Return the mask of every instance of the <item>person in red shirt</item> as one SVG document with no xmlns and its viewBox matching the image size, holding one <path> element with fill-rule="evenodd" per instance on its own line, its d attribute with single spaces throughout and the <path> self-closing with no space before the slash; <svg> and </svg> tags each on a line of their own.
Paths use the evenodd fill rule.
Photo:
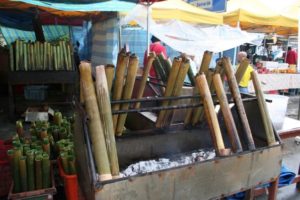
<svg viewBox="0 0 300 200">
<path fill-rule="evenodd" d="M 163 54 L 164 58 L 167 58 L 166 48 L 162 45 L 160 40 L 154 36 L 151 37 L 151 41 L 152 43 L 150 45 L 150 52 L 154 52 L 157 55 Z M 150 70 L 149 74 L 151 77 L 155 77 L 155 78 L 157 77 L 156 74 L 154 67 L 152 66 Z M 147 51 L 146 49 L 144 56 L 144 60 L 143 62 L 145 68 L 147 64 Z"/>
<path fill-rule="evenodd" d="M 293 49 L 290 47 L 288 47 L 288 51 L 286 57 L 286 61 L 284 61 L 290 65 L 293 64 L 295 64 L 296 66 L 297 62 L 297 52 Z"/>
</svg>

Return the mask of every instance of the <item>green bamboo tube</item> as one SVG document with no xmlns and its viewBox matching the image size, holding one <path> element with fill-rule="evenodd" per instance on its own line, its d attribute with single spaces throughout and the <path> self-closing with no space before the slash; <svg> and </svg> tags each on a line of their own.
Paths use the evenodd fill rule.
<svg viewBox="0 0 300 200">
<path fill-rule="evenodd" d="M 153 62 L 153 66 L 156 73 L 162 81 L 163 83 L 167 82 L 167 75 L 162 65 L 162 64 L 158 58 L 159 57 L 155 57 L 155 58 Z"/>
<path fill-rule="evenodd" d="M 38 190 L 43 188 L 43 181 L 42 164 L 42 159 L 43 159 L 41 154 L 36 154 L 35 159 L 35 189 L 37 189 Z"/>
<path fill-rule="evenodd" d="M 76 174 L 76 172 L 75 159 L 74 155 L 68 155 L 67 159 L 68 157 L 68 164 L 69 172 L 71 175 Z"/>
<path fill-rule="evenodd" d="M 67 129 L 64 127 L 60 127 L 59 132 L 59 139 L 67 139 L 68 134 L 67 133 Z"/>
<path fill-rule="evenodd" d="M 52 133 L 54 140 L 57 141 L 59 140 L 59 132 L 60 130 L 58 126 L 53 126 Z"/>
<path fill-rule="evenodd" d="M 174 86 L 175 84 L 176 78 L 178 74 L 180 67 L 181 63 L 181 59 L 175 58 L 174 58 L 172 66 L 170 73 L 170 75 L 168 78 L 167 84 L 166 85 L 166 89 L 164 95 L 164 97 L 169 97 L 172 95 Z M 158 115 L 157 121 L 156 122 L 156 126 L 157 128 L 161 128 L 163 125 L 163 120 L 165 116 L 166 112 L 166 110 L 161 110 Z M 163 107 L 167 106 L 170 103 L 167 101 L 163 101 L 161 105 Z"/>
<path fill-rule="evenodd" d="M 65 70 L 69 71 L 70 70 L 68 65 L 68 61 L 67 52 L 65 51 L 67 51 L 65 46 L 65 42 L 64 41 L 60 41 L 60 45 L 62 49 L 63 59 L 63 65 L 65 69 Z"/>
<path fill-rule="evenodd" d="M 68 174 L 70 174 L 68 159 L 68 154 L 65 152 L 61 152 L 60 154 L 60 158 L 62 165 L 63 168 L 65 173 Z"/>
<path fill-rule="evenodd" d="M 111 91 L 113 83 L 115 73 L 115 69 L 114 65 L 111 65 L 109 64 L 105 66 L 105 71 L 107 82 L 108 87 L 109 95 L 111 95 Z"/>
<path fill-rule="evenodd" d="M 192 86 L 195 86 L 195 76 L 191 68 L 191 66 L 188 71 L 188 77 L 190 81 Z"/>
<path fill-rule="evenodd" d="M 115 81 L 114 81 L 112 97 L 113 100 L 120 100 L 122 96 L 123 87 L 124 83 L 125 72 L 128 64 L 129 58 L 129 56 L 123 53 L 119 53 L 118 58 L 116 72 Z M 120 115 L 113 115 L 113 122 L 114 128 L 115 130 L 117 126 L 118 116 Z M 116 104 L 112 105 L 112 111 L 116 111 L 120 109 L 120 104 Z"/>
<path fill-rule="evenodd" d="M 256 95 L 258 104 L 260 111 L 264 127 L 266 135 L 268 146 L 271 146 L 277 144 L 276 140 L 275 139 L 272 123 L 268 110 L 265 100 L 263 92 L 261 87 L 260 82 L 257 75 L 255 71 L 253 71 L 252 73 L 251 71 L 251 76 L 255 90 Z"/>
<path fill-rule="evenodd" d="M 249 64 L 249 60 L 247 59 L 243 59 L 236 71 L 235 75 L 237 82 L 237 84 L 239 84 L 243 77 L 247 69 Z"/>
<path fill-rule="evenodd" d="M 42 173 L 43 177 L 42 180 L 42 184 L 43 188 L 50 188 L 51 184 L 50 175 L 50 166 L 51 168 L 50 164 L 49 155 L 47 153 L 43 153 L 42 156 Z"/>
<path fill-rule="evenodd" d="M 10 46 L 9 44 L 9 49 L 10 63 L 10 70 L 13 71 L 14 71 L 14 53 L 13 44 L 11 44 Z"/>
<path fill-rule="evenodd" d="M 168 77 L 171 70 L 171 68 L 170 64 L 168 60 L 164 58 L 163 54 L 162 53 L 157 56 L 157 57 L 159 60 L 165 72 L 166 76 L 167 77 Z"/>
<path fill-rule="evenodd" d="M 54 124 L 59 125 L 57 126 L 61 126 L 62 120 L 63 120 L 62 113 L 60 112 L 55 112 L 53 118 Z"/>
<path fill-rule="evenodd" d="M 49 139 L 48 138 L 44 138 L 43 141 L 42 147 L 44 152 L 46 152 L 50 157 L 50 146 Z"/>
<path fill-rule="evenodd" d="M 19 121 L 16 121 L 16 131 L 19 137 L 23 137 L 24 135 L 24 133 L 23 124 L 21 120 L 17 120 Z"/>
<path fill-rule="evenodd" d="M 28 190 L 31 191 L 35 189 L 35 179 L 34 172 L 35 174 L 34 161 L 34 150 L 30 150 L 29 152 L 28 150 L 26 154 L 27 158 L 27 178 L 28 186 Z"/>
<path fill-rule="evenodd" d="M 64 70 L 65 69 L 64 66 L 63 61 L 64 63 L 63 52 L 63 48 L 61 44 L 61 42 L 59 42 L 59 48 L 60 52 L 59 57 L 60 55 L 60 70 Z"/>
<path fill-rule="evenodd" d="M 110 165 L 112 176 L 119 176 L 119 166 L 116 146 L 115 137 L 112 119 L 112 116 L 110 100 L 108 86 L 106 76 L 105 69 L 103 65 L 96 67 L 96 85 L 97 99 L 99 107 L 99 111 L 101 120 L 103 127 L 103 132 L 104 132 L 107 149 Z M 129 66 L 128 71 L 128 75 L 133 72 L 132 71 L 132 67 Z M 123 92 L 127 92 L 126 89 L 126 85 Z M 71 169 L 70 167 L 70 172 L 72 173 Z M 131 60 L 130 65 L 132 62 Z"/>
<path fill-rule="evenodd" d="M 188 125 L 192 123 L 195 125 L 195 121 L 198 122 L 201 116 L 201 113 L 204 113 L 200 110 L 204 109 L 201 107 L 194 109 L 193 108 L 187 109 L 187 110 L 184 122 L 185 125 Z M 203 55 L 203 56 L 200 68 L 198 72 L 198 74 L 204 73 L 206 76 L 208 75 L 209 67 L 212 57 L 212 52 L 206 51 L 205 51 Z M 193 93 L 194 95 L 198 95 L 199 93 L 197 86 L 197 84 L 196 83 L 194 89 Z M 191 103 L 192 105 L 200 102 L 200 100 L 198 99 L 191 99 Z"/>
<path fill-rule="evenodd" d="M 123 91 L 122 99 L 125 100 L 127 99 L 131 99 L 137 72 L 139 60 L 138 59 L 135 55 L 131 55 L 129 61 L 127 74 L 125 84 Z M 122 135 L 123 130 L 127 116 L 127 113 L 119 115 L 116 128 L 116 133 L 118 136 Z M 129 108 L 129 104 L 127 103 L 125 103 L 121 105 L 121 109 L 124 110 L 125 110 Z"/>
<path fill-rule="evenodd" d="M 188 59 L 184 58 L 183 57 L 181 64 L 174 86 L 171 97 L 172 96 L 180 96 L 180 95 L 184 82 L 186 76 L 189 68 L 190 68 L 190 64 Z M 163 126 L 165 127 L 170 125 L 173 116 L 174 110 L 167 110 L 163 120 Z M 169 105 L 172 106 L 176 105 L 178 101 L 169 101 Z"/>
<path fill-rule="evenodd" d="M 86 112 L 89 117 L 88 125 L 94 152 L 94 156 L 97 169 L 97 171 L 100 175 L 100 180 L 107 180 L 112 178 L 110 168 L 108 156 L 105 141 L 105 139 L 100 119 L 100 116 L 96 96 L 94 85 L 92 78 L 91 69 L 91 64 L 86 62 L 81 62 L 79 69 L 80 69 L 80 77 L 82 81 L 83 85 L 83 90 L 85 105 Z"/>
<path fill-rule="evenodd" d="M 16 192 L 20 192 L 20 186 L 19 171 L 18 164 L 16 167 L 16 162 L 17 162 L 15 158 L 15 151 L 12 149 L 11 149 L 7 151 L 7 153 L 9 160 L 10 165 L 13 179 L 14 185 L 13 191 Z M 17 155 L 20 156 L 21 156 L 21 155 Z M 19 152 L 17 153 L 19 154 Z"/>
<path fill-rule="evenodd" d="M 16 193 L 21 192 L 20 174 L 19 167 L 19 162 L 21 155 L 22 157 L 22 152 L 20 148 L 18 148 L 14 147 L 13 151 L 14 151 L 13 171 L 13 173 L 14 181 L 17 181 L 15 182 L 14 183 L 14 192 Z"/>
<path fill-rule="evenodd" d="M 147 64 L 144 68 L 142 77 L 137 95 L 136 99 L 141 99 L 143 96 L 147 81 L 148 76 L 154 60 L 155 59 L 155 55 L 154 53 L 150 53 L 147 59 Z M 140 106 L 140 102 L 137 102 L 135 105 L 135 109 L 138 109 Z"/>
<path fill-rule="evenodd" d="M 16 55 L 15 69 L 17 72 L 19 69 L 19 60 L 20 56 L 19 51 L 19 42 L 17 39 L 15 42 L 15 57 Z"/>
<path fill-rule="evenodd" d="M 21 156 L 19 160 L 19 165 L 20 175 L 21 187 L 21 191 L 24 192 L 28 190 L 27 179 L 27 173 L 26 160 L 26 156 Z"/>
</svg>

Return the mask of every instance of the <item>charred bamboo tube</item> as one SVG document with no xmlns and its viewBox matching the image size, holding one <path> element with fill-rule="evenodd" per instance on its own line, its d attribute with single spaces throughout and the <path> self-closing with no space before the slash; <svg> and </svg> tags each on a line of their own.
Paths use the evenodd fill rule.
<svg viewBox="0 0 300 200">
<path fill-rule="evenodd" d="M 129 61 L 127 74 L 124 88 L 123 90 L 122 99 L 126 100 L 127 99 L 131 99 L 137 72 L 139 60 L 138 59 L 135 55 L 131 55 Z M 122 114 L 118 116 L 118 119 L 116 129 L 116 133 L 118 136 L 122 135 L 123 130 L 127 116 L 127 114 Z M 127 109 L 129 108 L 129 104 L 127 103 L 121 105 L 121 109 Z"/>
<path fill-rule="evenodd" d="M 28 180 L 27 178 L 28 184 L 28 190 L 30 191 L 35 189 L 35 183 L 34 170 L 35 172 L 34 165 L 34 151 L 32 150 L 28 150 L 26 154 L 27 158 L 27 174 Z"/>
<path fill-rule="evenodd" d="M 249 64 L 249 60 L 248 59 L 244 59 L 240 64 L 236 71 L 235 76 L 237 83 L 238 84 L 239 84 L 243 77 L 247 69 Z"/>
<path fill-rule="evenodd" d="M 184 82 L 186 76 L 189 68 L 190 68 L 190 64 L 188 59 L 184 58 L 183 57 L 181 64 L 176 80 L 172 94 L 172 96 L 176 96 L 175 97 L 180 95 Z M 167 110 L 163 122 L 164 120 L 163 126 L 165 127 L 170 125 L 173 116 L 174 110 Z M 169 101 L 169 105 L 172 106 L 176 105 L 177 103 L 177 101 Z"/>
<path fill-rule="evenodd" d="M 251 131 L 249 124 L 244 107 L 241 96 L 239 91 L 237 82 L 230 62 L 228 58 L 223 58 L 222 61 L 224 65 L 227 78 L 230 90 L 236 106 L 241 122 L 243 129 L 246 135 L 248 146 L 248 147 L 250 150 L 254 150 L 255 148 L 255 146 Z"/>
<path fill-rule="evenodd" d="M 89 117 L 88 125 L 94 150 L 94 155 L 95 161 L 97 168 L 97 170 L 100 175 L 100 180 L 107 180 L 112 178 L 110 168 L 109 162 L 103 129 L 101 124 L 99 110 L 98 108 L 96 95 L 91 73 L 91 67 L 90 63 L 85 62 L 81 62 L 79 69 L 80 69 L 80 78 L 82 79 L 83 87 L 83 91 L 86 111 Z"/>
<path fill-rule="evenodd" d="M 103 127 L 103 132 L 104 132 L 107 149 L 110 165 L 112 176 L 119 176 L 119 166 L 116 145 L 115 138 L 115 134 L 113 126 L 112 117 L 111 107 L 108 88 L 104 66 L 97 66 L 96 69 L 96 85 L 97 99 L 99 107 L 99 111 L 101 120 Z M 127 73 L 131 73 L 131 67 L 130 66 Z M 127 92 L 125 87 L 124 92 Z"/>
<path fill-rule="evenodd" d="M 113 89 L 112 99 L 115 100 L 120 100 L 122 96 L 123 87 L 124 83 L 124 78 L 126 69 L 128 64 L 129 58 L 130 57 L 123 53 L 121 53 L 118 57 L 118 61 L 116 71 L 116 75 L 114 84 Z M 113 115 L 113 121 L 114 129 L 116 129 L 118 119 L 118 115 Z M 119 110 L 120 108 L 120 104 L 116 104 L 112 106 L 112 110 L 115 111 Z"/>
<path fill-rule="evenodd" d="M 13 71 L 14 71 L 14 50 L 13 46 L 14 46 L 12 43 L 10 46 L 9 44 L 9 48 L 10 62 L 10 70 Z"/>
<path fill-rule="evenodd" d="M 75 159 L 74 155 L 68 155 L 68 160 L 69 172 L 72 176 L 72 174 L 76 174 Z"/>
<path fill-rule="evenodd" d="M 152 65 L 155 58 L 155 54 L 154 53 L 150 53 L 147 60 L 147 64 L 143 71 L 142 79 L 140 83 L 139 89 L 137 95 L 136 99 L 137 98 L 138 99 L 142 98 L 142 97 L 144 93 L 144 88 L 145 90 L 147 80 L 149 73 L 150 70 Z M 135 109 L 138 109 L 140 106 L 140 102 L 137 102 L 135 105 Z"/>
<path fill-rule="evenodd" d="M 168 97 L 172 95 L 174 86 L 175 84 L 176 78 L 177 78 L 181 63 L 181 59 L 178 58 L 174 58 L 172 66 L 168 80 L 166 85 L 166 89 L 164 95 L 164 97 Z M 166 110 L 161 110 L 158 115 L 157 121 L 156 122 L 156 126 L 157 128 L 161 128 L 163 126 L 164 118 L 165 118 Z M 167 101 L 163 101 L 161 105 L 163 107 L 168 105 L 170 103 Z"/>
<path fill-rule="evenodd" d="M 50 164 L 49 155 L 47 153 L 43 153 L 42 158 L 42 170 L 43 176 L 42 180 L 43 184 L 43 188 L 49 188 L 50 186 Z"/>
<path fill-rule="evenodd" d="M 13 174 L 14 180 L 17 182 L 14 182 L 14 192 L 18 193 L 18 192 L 22 191 L 21 190 L 20 175 L 19 164 L 20 157 L 22 156 L 22 152 L 20 148 L 21 147 L 14 147 L 14 159 L 13 163 L 14 161 L 13 170 Z"/>
<path fill-rule="evenodd" d="M 210 130 L 212 138 L 216 151 L 217 155 L 222 156 L 225 149 L 225 146 L 223 140 L 217 116 L 214 109 L 214 105 L 212 100 L 210 91 L 204 74 L 203 74 L 196 76 L 196 82 L 198 86 L 200 94 L 203 100 L 205 113 L 206 117 Z"/>
<path fill-rule="evenodd" d="M 277 144 L 276 140 L 275 140 L 273 128 L 270 116 L 269 115 L 268 109 L 265 101 L 264 94 L 263 94 L 259 80 L 255 71 L 254 70 L 251 74 L 252 81 L 254 86 L 257 98 L 260 111 L 262 117 L 263 123 L 265 129 L 267 141 L 269 146 L 271 146 Z"/>
<path fill-rule="evenodd" d="M 20 177 L 21 183 L 21 191 L 24 192 L 28 190 L 27 179 L 27 173 L 26 160 L 26 156 L 21 156 L 19 160 Z"/>
<path fill-rule="evenodd" d="M 115 73 L 115 69 L 114 65 L 111 65 L 109 64 L 105 66 L 105 72 L 107 81 L 109 96 L 111 95 L 111 91 L 113 83 Z"/>
<path fill-rule="evenodd" d="M 39 154 L 38 153 L 35 157 L 35 187 L 36 185 L 35 189 L 42 189 L 43 187 L 43 182 L 42 178 L 43 180 L 42 169 L 42 156 Z"/>
<path fill-rule="evenodd" d="M 213 84 L 218 98 L 225 123 L 226 129 L 227 129 L 227 133 L 229 137 L 233 152 L 238 153 L 238 152 L 242 152 L 242 146 L 239 137 L 237 129 L 231 112 L 230 109 L 225 91 L 224 92 L 224 87 L 221 79 L 220 74 L 215 74 L 213 77 Z"/>
<path fill-rule="evenodd" d="M 193 120 L 194 121 L 198 121 L 200 119 L 201 111 L 203 108 L 199 108 L 195 109 L 189 108 L 191 109 L 187 109 L 186 114 L 184 121 L 184 125 L 186 126 L 191 124 Z M 206 51 L 205 51 L 203 55 L 203 56 L 200 68 L 198 72 L 198 74 L 202 73 L 206 73 L 204 74 L 207 75 L 209 69 L 209 65 L 211 61 L 212 57 L 212 52 Z M 196 83 L 194 89 L 193 94 L 195 95 L 199 94 L 197 86 L 197 84 Z M 195 99 L 191 99 L 191 104 L 195 104 L 199 102 L 199 100 Z"/>
</svg>

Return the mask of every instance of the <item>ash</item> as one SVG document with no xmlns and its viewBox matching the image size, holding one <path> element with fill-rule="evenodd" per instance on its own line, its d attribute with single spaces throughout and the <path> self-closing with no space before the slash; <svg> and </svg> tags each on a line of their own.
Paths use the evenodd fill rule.
<svg viewBox="0 0 300 200">
<path fill-rule="evenodd" d="M 160 158 L 157 160 L 140 161 L 140 162 L 133 164 L 129 165 L 125 170 L 121 172 L 121 176 L 124 177 L 132 176 L 136 175 L 141 174 L 167 169 L 180 166 L 191 164 L 195 162 L 198 162 L 215 158 L 215 152 L 214 150 L 210 151 L 198 150 L 198 151 L 188 154 L 186 154 L 170 158 Z"/>
</svg>

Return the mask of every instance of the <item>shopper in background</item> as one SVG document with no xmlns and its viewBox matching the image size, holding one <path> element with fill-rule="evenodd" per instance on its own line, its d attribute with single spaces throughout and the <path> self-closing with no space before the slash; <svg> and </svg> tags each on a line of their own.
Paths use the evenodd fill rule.
<svg viewBox="0 0 300 200">
<path fill-rule="evenodd" d="M 247 93 L 245 94 L 249 93 L 248 88 L 249 83 L 251 79 L 251 73 L 253 70 L 252 66 L 249 64 L 246 70 L 244 75 L 241 80 L 239 84 L 239 89 L 241 93 Z M 242 61 L 242 60 L 247 59 L 247 53 L 243 51 L 241 51 L 240 53 L 239 51 L 237 58 L 239 63 L 243 62 Z M 238 66 L 239 67 L 240 63 Z"/>
<path fill-rule="evenodd" d="M 157 55 L 163 54 L 164 58 L 166 59 L 167 57 L 166 48 L 162 45 L 160 40 L 154 36 L 151 37 L 151 41 L 152 43 L 150 45 L 150 52 L 154 52 Z M 157 78 L 157 77 L 154 67 L 152 66 L 149 73 L 150 76 L 153 77 Z M 146 49 L 144 56 L 144 60 L 143 62 L 145 68 L 147 64 L 147 51 Z"/>
<path fill-rule="evenodd" d="M 292 64 L 296 65 L 297 63 L 297 52 L 293 49 L 291 48 L 293 47 L 288 47 L 288 49 L 285 62 L 289 64 L 290 65 L 294 65 Z"/>
</svg>

